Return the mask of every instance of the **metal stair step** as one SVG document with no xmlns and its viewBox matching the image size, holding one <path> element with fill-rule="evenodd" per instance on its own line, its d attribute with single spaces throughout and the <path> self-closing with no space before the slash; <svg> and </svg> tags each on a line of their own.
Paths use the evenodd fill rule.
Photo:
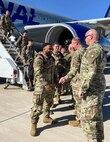
<svg viewBox="0 0 110 142">
<path fill-rule="evenodd" d="M 8 44 L 4 44 L 4 45 L 7 49 L 8 46 L 8 48 L 12 46 Z"/>
<path fill-rule="evenodd" d="M 18 85 L 21 81 L 22 83 L 23 88 L 26 88 L 24 87 L 28 88 L 27 85 L 26 79 L 23 74 L 24 74 L 24 67 L 22 59 L 19 52 L 19 49 L 18 49 L 12 44 L 10 40 L 6 38 L 6 41 L 3 40 L 5 36 L 4 35 L 3 31 L 0 29 L 0 39 L 2 44 L 7 51 L 9 55 L 10 54 L 11 57 L 13 57 L 9 59 L 13 60 L 13 63 L 14 61 L 16 68 L 17 66 L 18 71 L 22 73 L 20 73 L 21 76 L 18 75 L 18 83 L 17 81 Z M 21 80 L 22 78 L 22 82 Z"/>
<path fill-rule="evenodd" d="M 11 48 L 7 51 L 12 52 L 16 52 L 16 49 L 15 48 Z"/>
</svg>

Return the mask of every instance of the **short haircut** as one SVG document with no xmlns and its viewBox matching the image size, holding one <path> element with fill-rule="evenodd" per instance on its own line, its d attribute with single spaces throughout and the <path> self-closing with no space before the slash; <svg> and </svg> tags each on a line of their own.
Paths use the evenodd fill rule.
<svg viewBox="0 0 110 142">
<path fill-rule="evenodd" d="M 45 43 L 42 45 L 42 49 L 43 48 L 48 45 L 53 45 L 50 43 Z"/>
<path fill-rule="evenodd" d="M 34 42 L 33 41 L 32 39 L 28 39 L 28 43 L 30 41 Z"/>
<path fill-rule="evenodd" d="M 55 42 L 51 45 L 53 46 L 57 44 L 58 45 L 60 45 L 59 42 Z"/>
<path fill-rule="evenodd" d="M 76 37 L 72 38 L 72 40 L 77 42 L 80 43 L 81 43 L 81 41 L 79 37 Z"/>
</svg>

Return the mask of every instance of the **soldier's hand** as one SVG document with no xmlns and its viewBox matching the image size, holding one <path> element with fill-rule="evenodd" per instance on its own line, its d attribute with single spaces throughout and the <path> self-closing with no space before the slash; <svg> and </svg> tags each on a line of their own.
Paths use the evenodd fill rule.
<svg viewBox="0 0 110 142">
<path fill-rule="evenodd" d="M 55 63 L 56 66 L 59 62 L 59 60 L 56 60 Z"/>
<path fill-rule="evenodd" d="M 61 84 L 65 83 L 65 78 L 63 77 L 61 77 L 59 81 L 59 84 Z"/>
<path fill-rule="evenodd" d="M 46 92 L 51 93 L 53 91 L 53 87 L 52 84 L 48 84 L 44 86 L 44 87 L 46 91 Z"/>
</svg>

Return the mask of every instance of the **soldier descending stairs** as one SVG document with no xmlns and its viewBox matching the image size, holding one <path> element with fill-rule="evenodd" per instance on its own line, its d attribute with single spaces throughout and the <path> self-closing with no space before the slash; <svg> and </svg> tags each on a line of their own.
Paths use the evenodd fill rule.
<svg viewBox="0 0 110 142">
<path fill-rule="evenodd" d="M 0 29 L 0 41 L 1 39 L 0 44 L 0 77 L 6 78 L 6 84 L 4 88 L 5 89 L 11 84 L 18 84 L 22 85 L 23 88 L 27 90 L 28 89 L 26 81 L 24 75 L 24 68 L 21 56 L 18 50 L 10 40 L 5 36 L 4 31 L 1 26 Z M 1 42 L 3 38 L 4 40 L 5 38 L 5 42 Z"/>
</svg>

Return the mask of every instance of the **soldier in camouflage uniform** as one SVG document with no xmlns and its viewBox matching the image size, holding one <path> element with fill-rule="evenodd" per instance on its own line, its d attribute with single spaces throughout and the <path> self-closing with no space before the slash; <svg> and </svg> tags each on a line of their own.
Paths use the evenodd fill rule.
<svg viewBox="0 0 110 142">
<path fill-rule="evenodd" d="M 28 45 L 23 47 L 22 53 L 22 57 L 24 66 L 24 75 L 28 85 L 28 89 L 29 91 L 33 90 L 33 86 L 34 72 L 33 65 L 35 52 L 33 46 L 33 42 L 30 38 L 28 41 Z"/>
<path fill-rule="evenodd" d="M 35 86 L 35 90 L 33 94 L 33 106 L 31 112 L 31 121 L 32 123 L 31 132 L 30 132 L 32 136 L 36 136 L 37 134 L 37 125 L 39 118 L 39 116 L 42 112 L 42 107 L 43 109 L 44 118 L 43 121 L 44 123 L 48 123 L 53 124 L 55 122 L 50 116 L 50 107 L 52 106 L 53 102 L 53 96 L 55 91 L 54 86 L 54 71 L 55 65 L 53 57 L 51 55 L 52 51 L 52 47 L 50 43 L 45 43 L 43 46 L 43 52 L 38 53 L 36 57 L 35 56 L 34 65 L 34 70 Z"/>
<path fill-rule="evenodd" d="M 68 47 L 68 54 L 67 52 L 64 56 L 64 59 L 66 63 L 65 64 L 65 75 L 69 72 L 70 68 L 71 60 L 75 50 L 74 51 L 74 46 L 71 44 L 69 44 Z M 71 92 L 72 96 L 73 103 L 74 101 L 73 96 L 70 84 L 70 81 L 69 81 L 67 82 L 66 82 L 63 84 L 65 89 L 66 89 L 66 94 L 70 94 Z M 74 104 L 71 106 L 70 107 L 74 108 Z"/>
<path fill-rule="evenodd" d="M 28 42 L 28 31 L 25 30 L 22 35 L 19 36 L 15 44 L 19 49 L 20 53 L 21 56 L 23 48 L 23 47 L 27 46 Z"/>
<path fill-rule="evenodd" d="M 77 38 L 73 38 L 72 41 L 72 46 L 73 46 L 75 51 L 74 52 L 72 56 L 71 65 L 70 70 L 66 76 L 62 77 L 59 81 L 59 83 L 63 83 L 67 81 L 71 80 L 71 85 L 72 89 L 73 97 L 75 101 L 75 105 L 76 115 L 76 117 L 77 115 L 76 120 L 69 121 L 69 125 L 74 126 L 79 126 L 80 122 L 80 114 L 81 106 L 80 108 L 81 102 L 80 98 L 79 100 L 77 93 L 78 95 L 80 81 L 79 77 L 80 71 L 81 60 L 83 55 L 85 51 L 85 48 L 83 47 L 82 46 L 80 39 L 76 37 Z"/>
<path fill-rule="evenodd" d="M 8 38 L 12 35 L 12 31 L 14 27 L 14 23 L 13 25 L 12 20 L 10 16 L 10 12 L 7 10 L 5 14 L 5 16 L 4 14 L 1 18 L 1 25 L 4 31 L 4 35 Z M 5 36 L 3 39 L 4 43 L 5 41 Z"/>
<path fill-rule="evenodd" d="M 99 36 L 96 30 L 92 29 L 90 29 L 90 30 L 86 32 L 85 37 L 86 44 L 89 45 L 82 59 L 81 68 L 80 67 L 81 81 L 81 87 L 78 94 L 79 98 L 82 99 L 81 110 L 81 121 L 82 127 L 87 137 L 88 142 L 102 142 L 104 138 L 103 119 L 102 109 L 102 105 L 105 89 L 105 79 L 104 74 L 103 72 L 106 64 L 106 60 L 104 52 L 102 49 L 101 45 L 98 42 Z"/>
<path fill-rule="evenodd" d="M 33 83 L 34 79 L 34 70 L 33 65 L 34 61 L 35 51 L 33 47 L 33 42 L 34 41 L 30 40 L 29 39 L 28 44 L 26 47 L 28 47 L 26 49 L 27 63 L 29 63 L 28 69 L 28 73 L 29 83 L 28 90 L 33 91 L 34 87 Z"/>
<path fill-rule="evenodd" d="M 61 52 L 63 56 L 64 62 L 66 63 L 64 65 L 65 66 L 65 69 L 62 75 L 64 76 L 69 68 L 68 68 L 68 59 L 69 58 L 68 55 L 69 54 L 66 47 L 63 47 L 61 48 Z M 69 91 L 68 91 L 69 89 L 65 89 L 67 88 L 70 87 L 70 84 L 68 82 L 61 85 L 61 94 L 66 94 L 66 93 L 68 94 Z M 67 91 L 68 91 L 68 92 Z"/>
<path fill-rule="evenodd" d="M 63 87 L 59 84 L 58 83 L 59 79 L 62 75 L 65 69 L 64 65 L 64 61 L 62 53 L 58 50 L 60 50 L 60 44 L 56 42 L 56 43 L 53 44 L 53 51 L 52 55 L 55 61 L 55 66 L 56 66 L 55 70 L 56 68 L 57 80 L 56 85 L 55 89 L 56 89 L 54 98 L 55 96 L 56 99 L 59 105 L 61 101 L 60 97 L 61 93 L 61 87 Z"/>
</svg>

